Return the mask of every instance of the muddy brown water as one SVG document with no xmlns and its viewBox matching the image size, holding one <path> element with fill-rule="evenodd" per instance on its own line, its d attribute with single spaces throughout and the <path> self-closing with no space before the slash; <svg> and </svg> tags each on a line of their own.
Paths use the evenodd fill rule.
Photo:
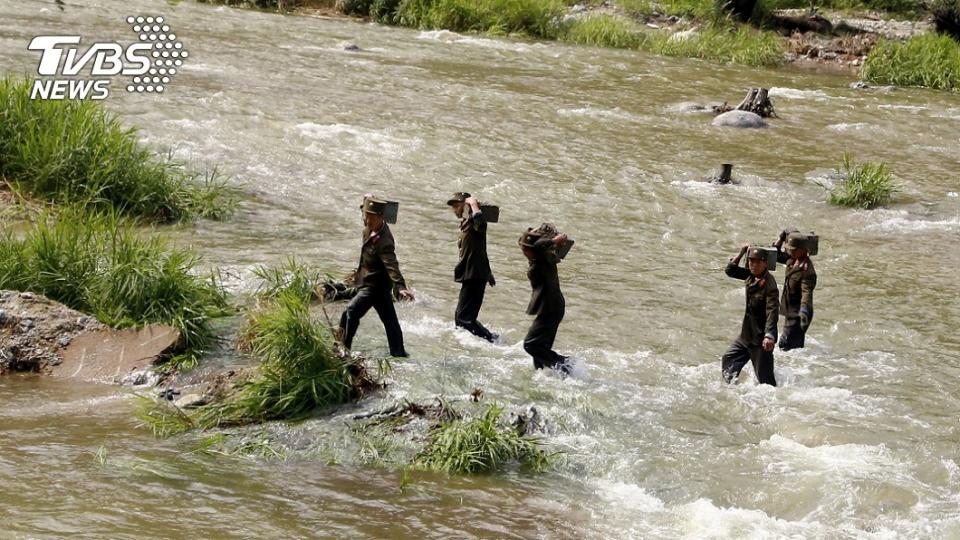
<svg viewBox="0 0 960 540">
<path fill-rule="evenodd" d="M 699 538 L 960 538 L 960 397 L 960 311 L 954 274 L 960 259 L 954 246 L 960 229 L 960 98 L 919 89 L 874 93 L 848 89 L 848 77 L 713 65 L 628 52 L 466 36 L 234 10 L 186 2 L 68 2 L 62 12 L 48 2 L 0 0 L 0 69 L 18 73 L 34 71 L 39 57 L 25 47 L 33 35 L 78 33 L 88 40 L 128 40 L 127 15 L 164 14 L 192 55 L 163 95 L 126 95 L 118 77 L 108 104 L 152 143 L 199 167 L 220 165 L 249 196 L 237 217 L 224 223 L 199 222 L 172 230 L 177 242 L 193 245 L 211 266 L 222 267 L 237 293 L 253 288 L 252 267 L 281 262 L 292 253 L 340 274 L 357 261 L 359 195 L 374 190 L 402 202 L 395 228 L 402 269 L 420 299 L 399 309 L 411 359 L 394 362 L 388 392 L 350 409 L 294 426 L 272 426 L 272 435 L 292 448 L 286 461 L 204 455 L 190 436 L 158 441 L 135 423 L 131 390 L 19 376 L 0 378 L 0 522 L 11 537 L 198 538 L 258 537 Z M 362 464 L 342 441 L 348 416 L 402 399 L 461 398 L 476 387 L 514 411 L 534 404 L 554 426 L 546 441 L 566 459 L 547 474 L 460 478 L 403 474 Z M 742 241 L 768 242 L 786 225 L 821 234 L 815 317 L 806 350 L 777 354 L 778 389 L 756 386 L 749 367 L 737 386 L 721 385 L 718 358 L 740 328 L 742 285 L 723 276 L 723 263 Z M 578 241 L 560 270 L 568 308 L 556 347 L 582 359 L 579 376 L 566 380 L 534 371 L 520 344 L 527 325 L 525 267 L 515 240 L 523 228 L 549 218 Z M 499 285 L 489 291 L 481 319 L 506 337 L 503 345 L 482 344 L 452 328 L 456 222 L 443 204 L 449 192 L 466 189 L 502 206 L 501 222 L 490 227 L 490 250 Z M 903 187 L 895 206 L 870 212 L 826 206 L 821 186 L 844 150 L 861 160 L 886 160 Z M 781 117 L 762 132 L 711 128 L 708 117 L 675 113 L 678 102 L 738 101 L 749 86 L 768 86 Z M 378 355 L 387 352 L 382 332 L 372 315 L 361 326 L 357 347 Z M 729 160 L 742 185 L 719 188 L 701 182 Z M 221 350 L 211 364 L 244 363 L 244 359 Z"/>
</svg>

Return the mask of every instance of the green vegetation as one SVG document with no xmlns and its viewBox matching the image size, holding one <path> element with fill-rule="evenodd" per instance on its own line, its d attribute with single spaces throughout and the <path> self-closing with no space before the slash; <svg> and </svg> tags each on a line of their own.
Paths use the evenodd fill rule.
<svg viewBox="0 0 960 540">
<path fill-rule="evenodd" d="M 862 75 L 865 79 L 878 84 L 886 84 L 904 86 L 917 86 L 954 91 L 960 91 L 960 45 L 948 36 L 929 34 L 914 37 L 904 42 L 892 41 L 881 41 L 871 51 L 864 65 Z"/>
<path fill-rule="evenodd" d="M 234 208 L 233 193 L 218 178 L 216 171 L 204 176 L 185 171 L 183 166 L 170 160 L 155 158 L 150 150 L 140 145 L 136 129 L 122 127 L 117 117 L 94 101 L 30 99 L 31 81 L 7 76 L 0 80 L 0 176 L 5 177 L 15 190 L 55 203 L 79 205 L 92 210 L 115 210 L 125 215 L 155 221 L 172 221 L 191 216 L 221 218 Z"/>
<path fill-rule="evenodd" d="M 237 390 L 214 402 L 200 407 L 189 415 L 167 403 L 158 403 L 140 412 L 141 419 L 161 437 L 196 428 L 206 429 L 220 426 L 239 425 L 280 419 L 293 420 L 304 418 L 321 407 L 341 404 L 360 397 L 366 391 L 377 386 L 361 361 L 337 349 L 329 324 L 313 320 L 309 310 L 313 292 L 322 279 L 321 273 L 291 258 L 281 267 L 260 267 L 256 271 L 262 282 L 257 294 L 258 307 L 252 310 L 238 340 L 238 348 L 248 352 L 260 362 L 257 369 L 243 380 L 237 380 Z M 385 360 L 379 367 L 381 372 L 388 368 Z"/>
<path fill-rule="evenodd" d="M 550 464 L 550 456 L 543 451 L 538 440 L 519 434 L 515 428 L 504 424 L 500 418 L 504 408 L 492 403 L 482 415 L 468 421 L 457 419 L 442 423 L 432 431 L 428 447 L 415 458 L 415 465 L 422 468 L 450 473 L 463 474 L 495 471 L 512 462 L 538 472 Z"/>
<path fill-rule="evenodd" d="M 887 172 L 885 163 L 863 163 L 855 166 L 851 164 L 849 155 L 845 153 L 841 163 L 836 172 L 841 182 L 829 191 L 828 202 L 839 206 L 869 209 L 888 204 L 897 190 L 893 177 Z"/>
<path fill-rule="evenodd" d="M 610 15 L 592 15 L 583 18 L 569 26 L 562 39 L 570 43 L 628 49 L 639 49 L 650 37 L 635 23 L 624 18 Z"/>
<path fill-rule="evenodd" d="M 317 296 L 324 283 L 329 280 L 327 275 L 309 264 L 301 263 L 292 257 L 279 267 L 259 266 L 254 270 L 254 275 L 262 282 L 257 292 L 257 296 L 262 299 L 275 299 L 284 293 L 292 294 L 304 302 L 309 302 Z"/>
<path fill-rule="evenodd" d="M 311 319 L 308 302 L 291 292 L 282 292 L 276 299 L 252 314 L 244 335 L 243 345 L 260 361 L 257 375 L 243 383 L 238 391 L 220 402 L 201 408 L 196 419 L 201 427 L 250 423 L 278 419 L 300 419 L 320 407 L 340 404 L 361 396 L 365 389 L 375 386 L 362 364 L 336 350 L 331 329 L 324 324 Z"/>
<path fill-rule="evenodd" d="M 129 220 L 114 213 L 97 214 L 67 209 L 58 214 L 42 213 L 35 224 L 18 237 L 9 228 L 0 235 L 0 288 L 39 293 L 75 309 L 92 315 L 102 322 L 115 327 L 135 327 L 151 323 L 167 324 L 180 331 L 183 353 L 171 361 L 172 367 L 191 367 L 216 340 L 210 321 L 229 313 L 224 292 L 217 275 L 199 270 L 200 259 L 190 250 L 172 247 L 159 237 L 137 234 Z"/>
<path fill-rule="evenodd" d="M 730 27 L 712 27 L 699 30 L 695 35 L 687 39 L 672 39 L 668 36 L 659 35 L 656 45 L 648 50 L 655 53 L 670 56 L 692 57 L 718 63 L 732 63 L 757 67 L 768 67 L 782 64 L 784 52 L 779 38 L 773 33 L 756 30 L 743 26 L 738 28 Z"/>
<path fill-rule="evenodd" d="M 398 3 L 394 14 L 378 18 L 385 22 L 426 29 L 445 29 L 453 31 L 478 32 L 485 32 L 496 35 L 516 34 L 545 39 L 555 39 L 560 33 L 560 21 L 565 11 L 565 3 L 558 0 L 405 0 Z"/>
</svg>

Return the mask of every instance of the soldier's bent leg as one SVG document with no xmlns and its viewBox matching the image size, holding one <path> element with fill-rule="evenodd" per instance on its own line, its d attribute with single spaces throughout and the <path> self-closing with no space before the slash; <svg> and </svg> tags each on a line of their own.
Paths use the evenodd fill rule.
<svg viewBox="0 0 960 540">
<path fill-rule="evenodd" d="M 750 360 L 750 356 L 748 346 L 739 338 L 733 342 L 728 350 L 722 357 L 722 374 L 725 381 L 729 383 L 736 379 L 745 365 Z"/>
<path fill-rule="evenodd" d="M 756 374 L 760 384 L 767 384 L 773 386 L 778 386 L 774 374 L 774 357 L 773 352 L 764 351 L 761 347 L 752 347 L 750 353 L 751 360 Z"/>
<path fill-rule="evenodd" d="M 378 314 L 386 332 L 391 356 L 404 357 L 408 356 L 405 350 L 402 332 L 394 305 L 391 293 L 388 291 L 376 296 L 373 306 Z"/>
<path fill-rule="evenodd" d="M 455 315 L 455 325 L 460 327 L 485 340 L 494 341 L 494 335 L 477 320 L 478 315 L 481 308 L 487 284 L 485 280 L 466 280 L 462 284 Z"/>
<path fill-rule="evenodd" d="M 552 350 L 558 328 L 563 317 L 551 317 L 542 315 L 535 318 L 524 340 L 524 350 L 533 357 L 535 369 L 552 368 L 563 358 Z"/>
<path fill-rule="evenodd" d="M 359 289 L 351 301 L 342 313 L 339 325 L 342 343 L 347 349 L 351 348 L 353 339 L 359 325 L 360 319 L 367 313 L 374 303 L 374 296 L 371 289 L 365 287 Z"/>
</svg>

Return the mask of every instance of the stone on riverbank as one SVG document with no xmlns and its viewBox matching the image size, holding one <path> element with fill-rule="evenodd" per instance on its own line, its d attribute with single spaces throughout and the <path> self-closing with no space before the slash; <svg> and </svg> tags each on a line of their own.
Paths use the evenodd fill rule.
<svg viewBox="0 0 960 540">
<path fill-rule="evenodd" d="M 151 325 L 138 329 L 114 330 L 101 323 L 94 318 L 37 294 L 13 291 L 0 291 L 0 371 L 27 371 L 96 382 L 119 383 L 130 373 L 148 369 L 173 350 L 179 340 L 179 334 L 175 329 L 162 325 Z"/>
<path fill-rule="evenodd" d="M 716 116 L 712 122 L 712 126 L 743 128 L 763 128 L 768 126 L 767 122 L 759 115 L 751 112 L 736 110 L 732 110 Z"/>
</svg>

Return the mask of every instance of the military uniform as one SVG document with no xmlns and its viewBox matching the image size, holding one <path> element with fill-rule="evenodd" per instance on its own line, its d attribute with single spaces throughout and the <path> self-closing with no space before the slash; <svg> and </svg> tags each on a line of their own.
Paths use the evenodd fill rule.
<svg viewBox="0 0 960 540">
<path fill-rule="evenodd" d="M 746 299 L 746 307 L 740 334 L 722 358 L 722 367 L 724 379 L 729 382 L 737 377 L 747 361 L 751 361 L 760 383 L 776 386 L 773 352 L 763 351 L 762 342 L 766 337 L 776 341 L 779 304 L 778 298 L 779 292 L 774 278 L 768 270 L 760 277 L 753 276 L 749 270 L 730 261 L 726 267 L 725 272 L 730 277 L 745 281 Z M 751 248 L 748 258 L 766 258 L 766 249 Z"/>
<path fill-rule="evenodd" d="M 794 259 L 789 252 L 797 248 L 807 249 L 805 236 L 797 233 L 791 233 L 786 240 L 787 252 L 778 250 L 778 262 L 784 263 L 785 271 L 784 283 L 780 305 L 780 313 L 785 319 L 783 331 L 779 343 L 780 349 L 785 351 L 796 348 L 803 348 L 805 343 L 805 334 L 808 329 L 814 313 L 813 302 L 813 293 L 817 283 L 817 275 L 812 262 L 807 255 L 801 260 Z"/>
<path fill-rule="evenodd" d="M 529 231 L 521 237 L 521 245 L 534 250 L 533 260 L 529 261 L 528 276 L 532 289 L 531 298 L 527 308 L 527 314 L 536 316 L 524 340 L 524 350 L 531 355 L 536 369 L 555 368 L 567 371 L 566 358 L 552 350 L 559 326 L 565 316 L 565 300 L 560 288 L 557 266 L 560 260 L 554 249 L 553 236 L 546 236 L 534 231 Z"/>
<path fill-rule="evenodd" d="M 365 228 L 361 254 L 356 275 L 356 293 L 342 314 L 339 325 L 343 345 L 349 349 L 362 317 L 372 308 L 377 312 L 386 332 L 391 356 L 407 356 L 404 346 L 402 332 L 393 303 L 393 290 L 395 286 L 402 290 L 406 288 L 405 281 L 401 273 L 395 251 L 395 242 L 388 225 L 384 222 L 379 231 L 371 231 Z M 365 211 L 382 214 L 385 202 L 371 199 L 365 202 Z"/>
<path fill-rule="evenodd" d="M 459 261 L 454 270 L 454 280 L 462 284 L 455 313 L 455 325 L 460 327 L 483 339 L 493 342 L 497 337 L 477 320 L 481 309 L 487 285 L 495 286 L 495 281 L 490 265 L 487 252 L 487 221 L 482 212 L 473 214 L 468 207 L 465 211 L 469 213 L 468 217 L 462 219 L 460 225 L 460 236 L 458 241 Z M 463 203 L 471 196 L 467 193 L 457 193 L 447 202 L 451 206 L 456 203 Z"/>
</svg>

